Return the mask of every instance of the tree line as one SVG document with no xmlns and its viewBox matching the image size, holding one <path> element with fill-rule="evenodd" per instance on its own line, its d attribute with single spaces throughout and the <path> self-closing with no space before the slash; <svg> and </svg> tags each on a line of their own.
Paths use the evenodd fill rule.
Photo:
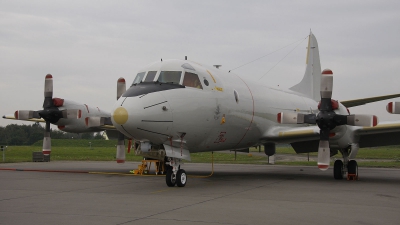
<svg viewBox="0 0 400 225">
<path fill-rule="evenodd" d="M 11 124 L 4 127 L 0 126 L 0 145 L 31 145 L 36 142 L 43 139 L 45 128 L 38 123 L 35 123 L 31 125 L 23 125 Z M 104 139 L 100 133 L 83 133 L 79 134 L 75 133 L 69 133 L 58 130 L 51 129 L 51 138 L 54 139 Z"/>
</svg>

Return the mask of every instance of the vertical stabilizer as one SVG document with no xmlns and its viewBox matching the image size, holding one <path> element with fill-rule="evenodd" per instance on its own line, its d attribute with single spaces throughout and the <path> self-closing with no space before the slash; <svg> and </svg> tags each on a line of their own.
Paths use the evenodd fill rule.
<svg viewBox="0 0 400 225">
<path fill-rule="evenodd" d="M 304 76 L 301 82 L 290 88 L 290 90 L 296 91 L 309 97 L 317 101 L 321 100 L 320 99 L 320 91 L 321 69 L 320 60 L 319 55 L 318 44 L 316 39 L 314 35 L 310 32 L 308 45 L 307 50 L 306 64 L 306 68 Z"/>
</svg>

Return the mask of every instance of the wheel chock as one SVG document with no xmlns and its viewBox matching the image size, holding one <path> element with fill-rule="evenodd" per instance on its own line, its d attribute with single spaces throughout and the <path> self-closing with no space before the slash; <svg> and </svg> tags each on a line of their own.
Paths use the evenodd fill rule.
<svg viewBox="0 0 400 225">
<path fill-rule="evenodd" d="M 347 177 L 348 182 L 350 180 L 355 180 L 353 181 L 358 180 L 358 178 L 357 174 L 348 174 Z"/>
</svg>

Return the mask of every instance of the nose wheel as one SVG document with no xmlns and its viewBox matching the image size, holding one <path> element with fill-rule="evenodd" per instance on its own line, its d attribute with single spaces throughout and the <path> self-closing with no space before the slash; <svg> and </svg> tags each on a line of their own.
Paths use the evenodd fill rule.
<svg viewBox="0 0 400 225">
<path fill-rule="evenodd" d="M 180 168 L 181 161 L 180 159 L 172 158 L 166 164 L 170 166 L 167 166 L 166 181 L 167 186 L 170 187 L 174 187 L 175 185 L 179 187 L 183 187 L 186 185 L 187 181 L 187 176 L 185 170 L 181 169 Z"/>
<path fill-rule="evenodd" d="M 336 160 L 334 164 L 334 179 L 339 180 L 343 179 L 344 171 L 344 166 L 342 160 Z"/>
<path fill-rule="evenodd" d="M 341 152 L 343 156 L 343 161 L 341 160 L 336 160 L 334 164 L 334 169 L 333 171 L 334 179 L 339 180 L 343 179 L 343 178 L 347 171 L 347 180 L 358 180 L 358 165 L 356 161 L 354 160 L 349 160 L 349 155 L 348 150 L 341 150 Z"/>
</svg>

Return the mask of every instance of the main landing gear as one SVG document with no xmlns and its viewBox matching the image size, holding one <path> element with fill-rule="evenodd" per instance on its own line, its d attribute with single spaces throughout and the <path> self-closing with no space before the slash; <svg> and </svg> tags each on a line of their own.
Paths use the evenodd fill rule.
<svg viewBox="0 0 400 225">
<path fill-rule="evenodd" d="M 176 185 L 179 187 L 183 187 L 186 185 L 187 181 L 187 176 L 185 170 L 181 169 L 180 170 L 181 159 L 173 158 L 168 158 L 168 161 L 166 161 L 166 166 L 167 164 L 166 171 L 167 169 L 166 176 L 166 183 L 168 187 L 173 187 Z"/>
<path fill-rule="evenodd" d="M 343 149 L 345 150 L 340 150 L 343 156 L 343 161 L 341 160 L 336 160 L 334 163 L 334 170 L 333 168 L 334 174 L 334 179 L 338 180 L 343 179 L 343 178 L 347 171 L 347 180 L 358 180 L 358 165 L 356 161 L 354 160 L 349 160 L 349 149 Z"/>
</svg>

